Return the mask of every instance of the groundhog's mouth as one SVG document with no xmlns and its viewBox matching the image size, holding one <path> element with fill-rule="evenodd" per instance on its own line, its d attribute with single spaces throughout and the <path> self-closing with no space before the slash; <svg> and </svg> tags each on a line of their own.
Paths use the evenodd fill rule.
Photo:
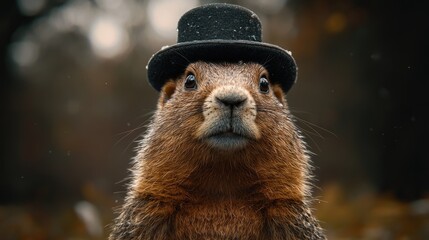
<svg viewBox="0 0 429 240">
<path fill-rule="evenodd" d="M 209 138 L 214 137 L 231 138 L 249 138 L 240 134 L 236 133 L 235 133 L 232 131 L 228 131 L 226 132 L 214 133 L 207 137 Z"/>
<path fill-rule="evenodd" d="M 209 144 L 214 147 L 217 148 L 225 150 L 231 150 L 243 148 L 248 142 L 250 140 L 249 136 L 246 136 L 235 132 L 231 130 L 227 130 L 229 131 L 226 131 L 215 133 L 210 134 L 206 139 Z"/>
</svg>

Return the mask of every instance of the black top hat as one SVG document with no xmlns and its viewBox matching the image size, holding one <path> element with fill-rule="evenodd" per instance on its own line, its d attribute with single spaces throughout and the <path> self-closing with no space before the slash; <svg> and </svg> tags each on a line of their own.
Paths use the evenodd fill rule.
<svg viewBox="0 0 429 240">
<path fill-rule="evenodd" d="M 178 43 L 174 45 L 163 48 L 151 57 L 147 66 L 149 82 L 155 89 L 159 91 L 167 80 L 178 76 L 183 73 L 188 64 L 196 61 L 223 62 L 254 62 L 259 63 L 266 67 L 269 73 L 270 81 L 274 83 L 279 83 L 284 91 L 287 92 L 296 80 L 297 72 L 297 68 L 294 60 L 289 52 L 277 46 L 270 44 L 261 42 L 261 24 L 257 16 L 251 11 L 247 9 L 236 5 L 224 4 L 207 4 L 193 9 L 184 14 L 179 21 L 178 26 Z"/>
</svg>

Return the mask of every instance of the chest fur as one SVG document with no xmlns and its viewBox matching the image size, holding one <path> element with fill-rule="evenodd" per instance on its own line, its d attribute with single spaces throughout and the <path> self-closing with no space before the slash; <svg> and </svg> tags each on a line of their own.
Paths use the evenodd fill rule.
<svg viewBox="0 0 429 240">
<path fill-rule="evenodd" d="M 177 213 L 175 220 L 175 226 L 177 237 L 180 239 L 257 239 L 263 227 L 262 214 L 256 209 L 244 201 L 230 200 L 221 200 L 203 204 L 197 203 L 183 205 Z"/>
</svg>

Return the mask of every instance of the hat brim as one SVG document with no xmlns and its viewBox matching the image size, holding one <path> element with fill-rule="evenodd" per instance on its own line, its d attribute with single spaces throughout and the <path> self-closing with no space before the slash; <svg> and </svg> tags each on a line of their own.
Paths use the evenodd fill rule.
<svg viewBox="0 0 429 240">
<path fill-rule="evenodd" d="M 259 42 L 240 40 L 207 40 L 205 41 L 196 41 L 177 44 L 164 48 L 152 56 L 147 66 L 147 71 L 149 83 L 158 91 L 160 91 L 165 82 L 173 78 L 180 76 L 189 64 L 197 61 L 218 62 L 253 62 L 261 64 L 268 70 L 271 82 L 280 84 L 284 92 L 288 92 L 296 80 L 297 76 L 297 69 L 295 61 L 289 52 L 275 45 Z"/>
</svg>

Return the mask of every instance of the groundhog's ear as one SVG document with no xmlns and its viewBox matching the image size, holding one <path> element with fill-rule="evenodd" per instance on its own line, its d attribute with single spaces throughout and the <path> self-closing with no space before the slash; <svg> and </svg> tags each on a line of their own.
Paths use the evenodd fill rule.
<svg viewBox="0 0 429 240">
<path fill-rule="evenodd" d="M 167 81 L 169 82 L 165 83 L 161 90 L 161 94 L 159 99 L 158 104 L 160 107 L 164 106 L 164 105 L 167 101 L 171 99 L 172 96 L 175 91 L 176 87 L 176 85 L 175 81 Z"/>
<path fill-rule="evenodd" d="M 275 96 L 283 105 L 285 102 L 285 100 L 284 93 L 280 85 L 276 84 L 274 85 L 273 85 L 272 89 Z"/>
</svg>

